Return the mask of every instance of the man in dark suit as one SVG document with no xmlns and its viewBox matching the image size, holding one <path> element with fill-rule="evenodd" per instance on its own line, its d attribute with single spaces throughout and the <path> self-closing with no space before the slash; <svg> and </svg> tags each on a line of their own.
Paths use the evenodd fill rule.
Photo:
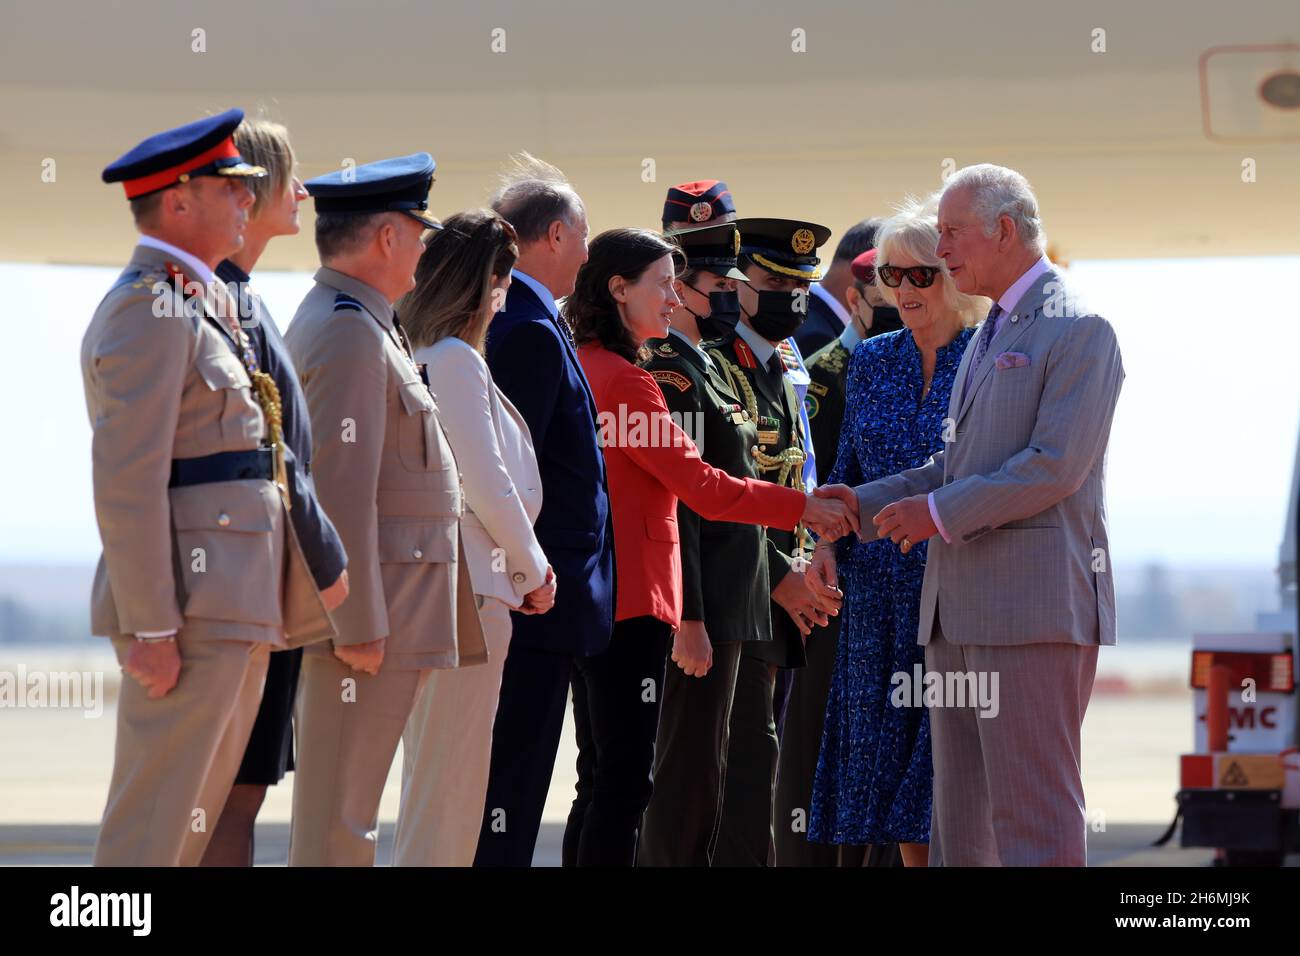
<svg viewBox="0 0 1300 956">
<path fill-rule="evenodd" d="M 875 234 L 883 219 L 872 218 L 863 220 L 848 229 L 837 245 L 832 261 L 821 280 L 812 284 L 809 290 L 807 317 L 793 335 L 802 356 L 810 356 L 839 337 L 850 323 L 850 306 L 847 293 L 853 282 L 851 264 L 857 256 L 874 247 Z M 828 472 L 818 467 L 819 476 L 823 481 Z"/>
<path fill-rule="evenodd" d="M 494 726 L 488 788 L 475 866 L 527 866 L 531 863 L 560 738 L 574 657 L 594 655 L 607 647 L 613 626 L 614 592 L 613 538 L 603 457 L 597 441 L 596 407 L 574 349 L 570 330 L 559 315 L 555 300 L 572 292 L 576 275 L 587 256 L 587 220 L 581 199 L 557 169 L 523 152 L 516 159 L 492 205 L 517 230 L 520 253 L 503 310 L 492 319 L 486 355 L 493 379 L 528 422 L 542 480 L 542 506 L 534 531 L 557 576 L 555 607 L 543 617 L 512 613 L 513 628 Z"/>
</svg>

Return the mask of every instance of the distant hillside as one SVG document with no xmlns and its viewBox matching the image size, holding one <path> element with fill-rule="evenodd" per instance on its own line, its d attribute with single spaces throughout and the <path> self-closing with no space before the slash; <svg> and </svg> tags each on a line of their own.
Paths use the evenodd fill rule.
<svg viewBox="0 0 1300 956">
<path fill-rule="evenodd" d="M 89 595 L 95 569 L 92 564 L 78 565 L 0 565 L 0 643 L 83 641 L 89 635 Z"/>
</svg>

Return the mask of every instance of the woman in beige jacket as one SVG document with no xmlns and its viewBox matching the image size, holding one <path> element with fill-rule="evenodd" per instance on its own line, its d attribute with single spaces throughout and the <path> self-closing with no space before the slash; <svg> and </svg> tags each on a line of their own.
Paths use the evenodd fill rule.
<svg viewBox="0 0 1300 956">
<path fill-rule="evenodd" d="M 490 319 L 504 299 L 517 253 L 514 230 L 505 220 L 485 210 L 451 216 L 429 240 L 416 273 L 417 286 L 395 306 L 441 409 L 443 429 L 451 445 L 463 483 L 466 506 L 461 533 L 488 651 L 487 664 L 433 672 L 410 716 L 404 735 L 403 783 L 394 859 L 397 865 L 470 866 L 474 860 L 487 787 L 492 729 L 511 630 L 511 612 L 544 613 L 554 604 L 555 577 L 531 527 L 542 505 L 541 483 L 531 438 L 523 417 L 493 383 L 482 350 Z"/>
</svg>

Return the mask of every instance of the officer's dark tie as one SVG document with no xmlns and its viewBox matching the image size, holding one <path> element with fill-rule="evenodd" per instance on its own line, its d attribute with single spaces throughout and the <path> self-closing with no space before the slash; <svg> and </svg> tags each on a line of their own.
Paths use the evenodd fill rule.
<svg viewBox="0 0 1300 956">
<path fill-rule="evenodd" d="M 770 374 L 778 379 L 783 375 L 784 369 L 779 351 L 772 353 L 768 361 L 767 367 Z"/>
</svg>

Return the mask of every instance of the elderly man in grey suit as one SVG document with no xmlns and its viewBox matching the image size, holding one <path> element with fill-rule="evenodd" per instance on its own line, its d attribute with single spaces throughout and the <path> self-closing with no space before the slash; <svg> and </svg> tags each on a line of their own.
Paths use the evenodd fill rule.
<svg viewBox="0 0 1300 956">
<path fill-rule="evenodd" d="M 1114 589 L 1111 579 L 1104 490 L 1104 463 L 1111 423 L 1124 375 L 1117 339 L 1108 321 L 1082 307 L 1045 255 L 1037 201 L 1025 178 L 1011 169 L 981 163 L 952 174 L 940 195 L 938 253 L 961 292 L 988 296 L 995 304 L 962 359 L 945 423 L 944 448 L 925 465 L 854 489 L 862 516 L 872 515 L 879 537 L 890 537 L 904 549 L 930 538 L 921 602 L 918 642 L 926 647 L 926 687 L 940 674 L 949 693 L 928 697 L 935 777 L 930 865 L 1084 865 L 1086 861 L 1084 802 L 1080 764 L 1080 730 L 1094 679 L 1099 645 L 1115 643 Z M 962 706 L 955 689 L 975 685 L 996 690 L 990 707 Z"/>
</svg>

